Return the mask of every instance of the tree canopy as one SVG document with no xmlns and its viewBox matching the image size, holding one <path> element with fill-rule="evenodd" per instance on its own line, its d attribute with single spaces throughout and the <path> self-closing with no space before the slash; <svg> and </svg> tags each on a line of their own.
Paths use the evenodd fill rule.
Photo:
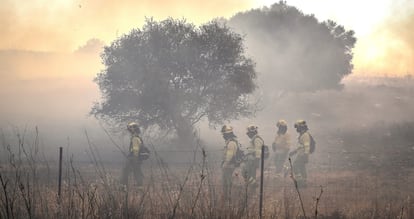
<svg viewBox="0 0 414 219">
<path fill-rule="evenodd" d="M 94 78 L 102 94 L 102 100 L 93 106 L 91 114 L 107 122 L 118 124 L 124 124 L 130 121 L 138 121 L 144 127 L 155 125 L 164 130 L 174 130 L 183 141 L 192 137 L 193 125 L 205 117 L 213 125 L 221 123 L 225 120 L 251 115 L 252 106 L 248 100 L 248 95 L 256 89 L 255 81 L 256 75 L 254 62 L 244 55 L 243 38 L 218 21 L 212 21 L 198 27 L 185 21 L 170 18 L 159 22 L 148 19 L 142 29 L 134 29 L 129 33 L 117 39 L 104 49 L 102 56 L 103 63 L 106 67 Z"/>
<path fill-rule="evenodd" d="M 266 93 L 271 93 L 278 90 L 295 91 L 312 91 L 324 89 L 334 89 L 341 88 L 341 79 L 352 72 L 353 67 L 352 62 L 353 55 L 352 50 L 356 41 L 353 30 L 348 31 L 342 26 L 332 21 L 320 22 L 312 15 L 306 15 L 296 8 L 292 6 L 287 5 L 283 0 L 271 6 L 239 13 L 229 19 L 229 26 L 233 27 L 236 31 L 246 36 L 246 40 L 245 44 L 248 49 L 247 51 L 257 63 L 257 70 L 262 73 L 259 79 L 260 83 Z"/>
</svg>

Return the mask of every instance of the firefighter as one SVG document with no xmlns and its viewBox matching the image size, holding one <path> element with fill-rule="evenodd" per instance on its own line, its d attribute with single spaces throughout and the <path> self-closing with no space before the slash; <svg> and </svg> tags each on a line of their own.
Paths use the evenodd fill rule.
<svg viewBox="0 0 414 219">
<path fill-rule="evenodd" d="M 238 144 L 237 137 L 234 135 L 232 127 L 228 125 L 224 125 L 221 130 L 221 132 L 225 141 L 224 151 L 222 163 L 221 165 L 222 169 L 223 194 L 224 200 L 226 201 L 230 200 L 231 194 L 232 181 L 233 173 L 236 167 L 236 154 L 239 146 Z"/>
<path fill-rule="evenodd" d="M 122 172 L 121 179 L 121 183 L 125 185 L 128 185 L 128 181 L 129 175 L 132 171 L 135 180 L 138 187 L 142 187 L 143 183 L 143 179 L 144 177 L 141 168 L 142 162 L 139 158 L 140 149 L 143 147 L 143 142 L 140 136 L 140 129 L 138 123 L 132 122 L 127 125 L 127 129 L 130 133 L 131 135 L 129 151 L 128 152 L 126 162 Z"/>
<path fill-rule="evenodd" d="M 293 175 L 299 187 L 306 187 L 307 183 L 307 176 L 306 165 L 308 162 L 310 152 L 311 149 L 312 137 L 308 131 L 308 127 L 305 120 L 297 120 L 294 127 L 299 135 L 297 144 L 295 149 L 289 153 L 289 157 L 295 156 L 293 160 Z"/>
<path fill-rule="evenodd" d="M 245 165 L 244 166 L 244 170 L 242 170 L 243 176 L 245 180 L 246 185 L 249 187 L 253 188 L 253 190 L 257 187 L 256 174 L 256 169 L 260 167 L 260 163 L 262 146 L 264 145 L 264 141 L 263 140 L 258 134 L 258 127 L 254 125 L 248 125 L 246 134 L 250 139 L 250 143 L 247 149 Z"/>
<path fill-rule="evenodd" d="M 275 139 L 272 145 L 272 149 L 274 153 L 274 164 L 275 162 L 276 173 L 280 173 L 282 169 L 285 169 L 284 165 L 287 158 L 287 156 L 291 146 L 291 140 L 290 135 L 287 131 L 288 127 L 287 126 L 287 122 L 284 120 L 280 120 L 275 124 L 278 129 Z"/>
</svg>

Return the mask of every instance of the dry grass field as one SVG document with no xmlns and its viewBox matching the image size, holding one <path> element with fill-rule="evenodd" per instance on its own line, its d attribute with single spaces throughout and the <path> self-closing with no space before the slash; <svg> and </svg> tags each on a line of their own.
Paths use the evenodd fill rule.
<svg viewBox="0 0 414 219">
<path fill-rule="evenodd" d="M 259 198 L 258 189 L 254 192 L 247 192 L 238 169 L 234 174 L 234 185 L 232 189 L 232 197 L 230 202 L 223 201 L 221 190 L 221 173 L 218 160 L 210 159 L 213 154 L 208 151 L 195 150 L 189 159 L 175 162 L 165 160 L 167 154 L 154 150 L 151 157 L 143 166 L 145 178 L 143 188 L 137 188 L 131 178 L 128 187 L 122 186 L 118 181 L 123 162 L 108 162 L 101 159 L 93 146 L 89 147 L 90 162 L 76 162 L 73 156 L 64 156 L 63 163 L 61 194 L 58 196 L 58 161 L 47 161 L 36 143 L 28 145 L 19 140 L 18 150 L 12 150 L 12 146 L 4 142 L 3 147 L 0 174 L 0 218 L 259 218 Z M 335 161 L 331 159 L 324 163 L 311 159 L 308 167 L 309 175 L 307 188 L 296 189 L 291 178 L 275 174 L 269 160 L 266 165 L 264 180 L 263 218 L 306 218 L 328 218 L 414 218 L 413 205 L 411 199 L 414 190 L 411 185 L 414 179 L 414 172 L 408 168 L 403 175 L 394 174 L 379 168 L 358 170 L 357 168 L 339 167 Z M 303 203 L 302 207 L 298 194 L 300 194 Z"/>
</svg>

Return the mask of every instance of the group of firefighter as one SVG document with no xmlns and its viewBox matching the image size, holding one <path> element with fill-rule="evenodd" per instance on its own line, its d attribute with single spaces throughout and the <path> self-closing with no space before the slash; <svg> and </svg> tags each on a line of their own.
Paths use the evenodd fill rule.
<svg viewBox="0 0 414 219">
<path fill-rule="evenodd" d="M 225 142 L 223 158 L 221 165 L 222 171 L 223 197 L 227 199 L 231 196 L 232 181 L 235 169 L 239 167 L 247 188 L 252 192 L 257 188 L 256 171 L 260 166 L 260 162 L 262 154 L 262 149 L 265 145 L 263 138 L 259 135 L 257 126 L 253 125 L 248 125 L 246 133 L 250 140 L 246 150 L 242 150 L 235 134 L 232 126 L 228 125 L 224 125 L 221 130 Z M 311 149 L 311 145 L 314 141 L 308 130 L 308 127 L 305 120 L 299 120 L 294 123 L 294 127 L 298 134 L 298 139 L 296 145 L 292 145 L 290 136 L 288 132 L 288 123 L 284 120 L 280 120 L 275 124 L 278 130 L 275 138 L 272 144 L 273 156 L 276 174 L 279 175 L 285 175 L 289 171 L 299 187 L 305 187 L 307 176 L 306 166 Z M 129 174 L 133 173 L 137 186 L 142 188 L 143 182 L 143 176 L 141 168 L 142 160 L 140 157 L 142 155 L 143 141 L 140 135 L 140 128 L 137 123 L 133 122 L 127 125 L 127 129 L 131 135 L 129 151 L 126 162 L 121 175 L 121 183 L 127 185 Z M 293 168 L 289 170 L 288 158 L 291 158 L 291 163 Z"/>
<path fill-rule="evenodd" d="M 253 125 L 248 125 L 246 134 L 250 140 L 249 145 L 243 153 L 243 157 L 240 159 L 238 154 L 241 149 L 237 137 L 234 133 L 233 128 L 229 125 L 224 125 L 221 130 L 225 143 L 222 168 L 223 193 L 225 200 L 231 196 L 233 173 L 238 166 L 240 166 L 241 173 L 244 179 L 246 187 L 251 191 L 255 191 L 257 186 L 256 171 L 260 167 L 260 163 L 262 155 L 262 148 L 266 147 L 263 138 L 259 135 L 257 126 Z M 295 146 L 292 145 L 290 136 L 288 132 L 288 123 L 284 120 L 279 120 L 276 124 L 278 130 L 275 138 L 272 144 L 273 156 L 276 174 L 285 176 L 290 172 L 294 178 L 298 187 L 306 187 L 307 172 L 306 167 L 309 158 L 310 150 L 313 139 L 308 130 L 308 127 L 305 120 L 299 120 L 295 122 L 294 127 L 299 135 L 297 143 Z M 290 156 L 293 168 L 289 169 L 288 159 Z"/>
</svg>

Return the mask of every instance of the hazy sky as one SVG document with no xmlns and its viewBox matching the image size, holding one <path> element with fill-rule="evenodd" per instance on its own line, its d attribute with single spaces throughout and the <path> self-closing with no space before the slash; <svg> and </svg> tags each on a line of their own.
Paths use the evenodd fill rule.
<svg viewBox="0 0 414 219">
<path fill-rule="evenodd" d="M 193 0 L 125 0 L 121 1 L 109 0 L 33 0 L 29 1 L 17 0 L 0 0 L 0 36 L 0 50 L 28 50 L 54 52 L 68 52 L 75 50 L 89 39 L 94 38 L 100 39 L 107 43 L 134 27 L 141 27 L 145 17 L 153 17 L 158 20 L 169 16 L 177 18 L 185 18 L 192 22 L 199 23 L 205 22 L 215 17 L 229 17 L 240 11 L 270 5 L 276 0 L 211 0 L 207 1 Z M 287 3 L 297 7 L 306 13 L 313 14 L 321 20 L 332 19 L 343 25 L 348 29 L 354 29 L 359 40 L 355 49 L 355 56 L 354 61 L 356 74 L 393 74 L 390 72 L 401 75 L 414 72 L 414 35 L 412 30 L 414 26 L 414 0 L 312 0 L 288 0 Z"/>
<path fill-rule="evenodd" d="M 355 66 L 354 73 L 361 75 L 385 75 L 383 74 L 391 75 L 395 74 L 399 75 L 414 74 L 414 30 L 414 0 L 363 0 L 365 1 L 353 0 L 287 0 L 288 3 L 297 7 L 306 13 L 313 14 L 321 20 L 331 19 L 344 26 L 355 31 L 358 41 L 354 50 L 354 60 L 353 62 Z M 272 1 L 266 0 L 267 4 L 271 4 Z"/>
</svg>

